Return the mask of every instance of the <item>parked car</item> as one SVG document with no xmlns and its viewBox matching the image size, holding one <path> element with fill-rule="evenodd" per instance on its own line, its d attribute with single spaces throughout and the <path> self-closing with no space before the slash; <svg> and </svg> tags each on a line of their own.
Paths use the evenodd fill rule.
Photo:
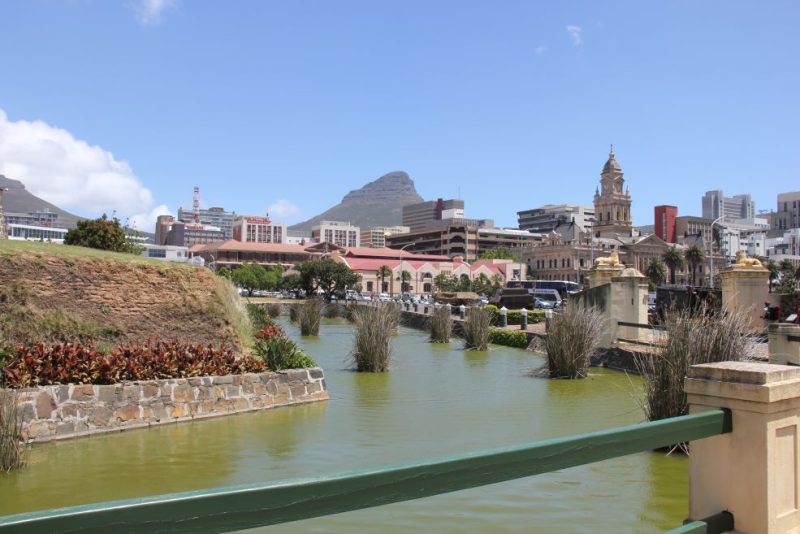
<svg viewBox="0 0 800 534">
<path fill-rule="evenodd" d="M 387 302 L 392 300 L 390 296 L 388 294 L 384 293 L 380 293 L 378 296 L 378 300 L 383 302 Z"/>
<path fill-rule="evenodd" d="M 534 308 L 541 309 L 555 309 L 555 302 L 536 297 L 534 300 L 534 305 L 533 303 Z"/>
</svg>

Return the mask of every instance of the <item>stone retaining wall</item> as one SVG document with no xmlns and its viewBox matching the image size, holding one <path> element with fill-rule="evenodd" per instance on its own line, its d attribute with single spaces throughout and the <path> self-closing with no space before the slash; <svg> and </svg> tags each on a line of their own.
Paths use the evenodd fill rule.
<svg viewBox="0 0 800 534">
<path fill-rule="evenodd" d="M 215 376 L 132 382 L 110 385 L 55 385 L 17 390 L 17 405 L 23 419 L 22 436 L 30 442 L 42 442 L 150 426 L 324 400 L 329 398 L 322 368 L 312 368 L 255 374 Z"/>
</svg>

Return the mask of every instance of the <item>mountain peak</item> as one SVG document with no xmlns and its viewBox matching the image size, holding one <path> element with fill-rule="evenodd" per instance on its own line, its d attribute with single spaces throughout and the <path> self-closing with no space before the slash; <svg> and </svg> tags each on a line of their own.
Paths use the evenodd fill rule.
<svg viewBox="0 0 800 534">
<path fill-rule="evenodd" d="M 365 229 L 375 226 L 393 226 L 402 224 L 402 206 L 423 201 L 422 197 L 417 193 L 413 181 L 405 171 L 395 171 L 386 174 L 356 190 L 352 190 L 343 197 L 341 203 L 306 221 L 296 224 L 290 228 L 298 230 L 309 230 L 321 220 L 327 220 L 348 221 L 355 225 Z"/>
</svg>

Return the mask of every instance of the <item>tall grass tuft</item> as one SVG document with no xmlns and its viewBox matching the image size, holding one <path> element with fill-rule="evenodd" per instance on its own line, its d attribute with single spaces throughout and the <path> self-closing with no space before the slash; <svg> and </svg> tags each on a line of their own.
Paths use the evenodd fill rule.
<svg viewBox="0 0 800 534">
<path fill-rule="evenodd" d="M 665 327 L 662 342 L 658 343 L 654 352 L 641 354 L 637 358 L 637 367 L 643 376 L 644 390 L 643 408 L 647 419 L 651 421 L 688 414 L 688 405 L 684 387 L 684 379 L 690 366 L 698 364 L 726 361 L 740 361 L 752 359 L 756 334 L 750 331 L 748 313 L 722 310 L 708 315 L 704 309 L 694 310 L 670 310 L 666 312 L 664 321 Z"/>
<path fill-rule="evenodd" d="M 301 335 L 306 336 L 318 336 L 319 332 L 320 324 L 324 302 L 318 298 L 308 298 L 299 306 L 297 319 L 300 325 Z"/>
<path fill-rule="evenodd" d="M 478 307 L 471 307 L 462 325 L 465 342 L 465 348 L 471 350 L 484 351 L 488 349 L 490 328 L 493 318 L 493 311 Z"/>
<path fill-rule="evenodd" d="M 271 304 L 267 304 L 266 309 L 267 313 L 270 318 L 276 318 L 280 316 L 281 312 L 281 304 L 272 303 Z"/>
<path fill-rule="evenodd" d="M 338 318 L 340 311 L 340 305 L 336 303 L 328 303 L 324 308 L 323 314 L 327 318 Z"/>
<path fill-rule="evenodd" d="M 548 361 L 548 374 L 550 378 L 566 378 L 573 379 L 587 377 L 590 358 L 597 351 L 605 325 L 602 316 L 593 309 L 586 309 L 572 304 L 566 306 L 561 313 L 555 314 L 549 326 L 545 343 L 545 349 Z"/>
<path fill-rule="evenodd" d="M 441 306 L 435 309 L 431 317 L 431 330 L 430 341 L 434 343 L 449 343 L 452 332 L 452 327 L 453 323 L 451 315 L 445 307 Z"/>
<path fill-rule="evenodd" d="M 359 372 L 385 372 L 389 370 L 391 352 L 390 341 L 399 325 L 399 313 L 394 303 L 381 303 L 378 307 L 364 306 L 355 308 L 352 313 L 355 330 L 354 345 L 352 351 L 353 359 Z"/>
<path fill-rule="evenodd" d="M 0 390 L 0 470 L 7 472 L 20 467 L 24 465 L 25 461 L 24 454 L 24 445 L 21 440 L 21 432 L 22 422 L 18 409 L 17 411 L 16 393 L 6 390 L 4 391 Z"/>
<path fill-rule="evenodd" d="M 289 306 L 289 316 L 290 322 L 295 323 L 299 322 L 298 321 L 298 317 L 299 307 L 301 305 L 293 304 Z"/>
</svg>

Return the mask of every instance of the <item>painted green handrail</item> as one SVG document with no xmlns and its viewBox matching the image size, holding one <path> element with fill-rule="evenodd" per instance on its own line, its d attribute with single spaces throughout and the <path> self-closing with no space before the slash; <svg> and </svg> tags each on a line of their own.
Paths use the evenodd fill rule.
<svg viewBox="0 0 800 534">
<path fill-rule="evenodd" d="M 453 457 L 336 475 L 244 486 L 228 487 L 110 502 L 0 517 L 0 532 L 23 532 L 27 534 L 69 532 L 222 532 L 288 522 L 426 497 L 534 475 L 717 435 L 731 431 L 731 415 L 728 410 L 715 409 L 701 413 L 573 436 L 545 440 L 518 446 L 471 453 Z"/>
</svg>

